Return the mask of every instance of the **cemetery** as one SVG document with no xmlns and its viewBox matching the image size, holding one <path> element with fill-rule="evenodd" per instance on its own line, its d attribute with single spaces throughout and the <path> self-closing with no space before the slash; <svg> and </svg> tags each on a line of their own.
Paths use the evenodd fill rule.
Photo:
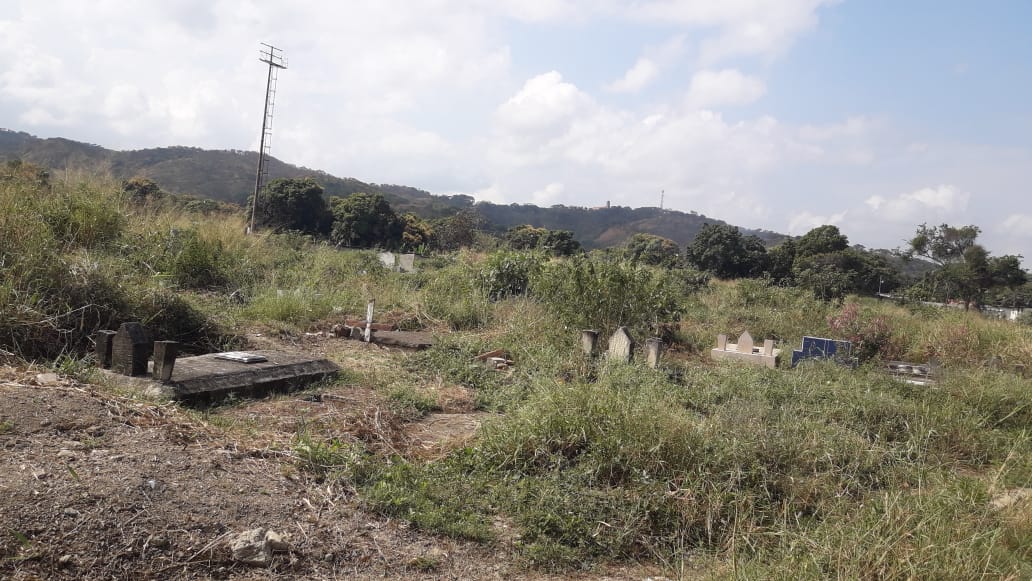
<svg viewBox="0 0 1032 581">
<path fill-rule="evenodd" d="M 344 248 L 288 234 L 245 236 L 234 220 L 144 207 L 127 210 L 110 238 L 71 239 L 30 248 L 15 286 L 0 285 L 0 298 L 21 301 L 1 311 L 0 380 L 0 578 L 614 578 L 1028 578 L 1032 473 L 1032 326 L 984 317 L 975 309 L 939 309 L 914 301 L 881 301 L 857 291 L 843 296 L 771 278 L 727 278 L 678 264 L 636 262 L 617 249 L 566 256 L 487 245 L 423 256 Z"/>
</svg>

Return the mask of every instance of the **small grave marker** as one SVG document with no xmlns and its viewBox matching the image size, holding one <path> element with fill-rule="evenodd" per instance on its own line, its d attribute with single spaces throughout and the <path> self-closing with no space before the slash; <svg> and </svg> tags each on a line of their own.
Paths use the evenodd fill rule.
<svg viewBox="0 0 1032 581">
<path fill-rule="evenodd" d="M 608 352 L 608 356 L 611 361 L 615 361 L 623 363 L 630 363 L 635 343 L 625 326 L 620 326 L 609 339 Z"/>
<path fill-rule="evenodd" d="M 413 273 L 417 271 L 414 265 L 415 258 L 415 254 L 410 253 L 408 254 L 398 254 L 397 268 L 400 273 Z"/>
<path fill-rule="evenodd" d="M 122 323 L 112 342 L 112 370 L 120 374 L 130 376 L 140 376 L 148 374 L 147 364 L 153 348 L 145 328 L 139 322 Z"/>
<path fill-rule="evenodd" d="M 166 382 L 170 381 L 176 358 L 178 354 L 179 343 L 174 341 L 156 341 L 154 344 L 154 367 L 153 374 L 154 378 L 160 381 Z"/>
<path fill-rule="evenodd" d="M 112 363 L 112 355 L 113 339 L 117 332 L 109 330 L 101 330 L 96 333 L 95 338 L 97 359 L 98 365 L 102 368 L 107 369 L 111 367 Z"/>
<path fill-rule="evenodd" d="M 664 345 L 662 339 L 655 337 L 653 337 L 646 340 L 646 354 L 648 366 L 654 369 L 658 367 Z"/>
<path fill-rule="evenodd" d="M 580 341 L 581 349 L 584 355 L 590 357 L 594 357 L 596 353 L 598 335 L 598 331 L 592 330 L 582 330 L 581 332 Z"/>
<path fill-rule="evenodd" d="M 858 364 L 857 358 L 852 356 L 852 343 L 848 341 L 808 336 L 804 336 L 801 349 L 793 350 L 792 361 L 792 367 L 797 366 L 800 362 L 808 360 L 832 360 L 842 365 L 847 365 L 855 368 Z"/>
</svg>

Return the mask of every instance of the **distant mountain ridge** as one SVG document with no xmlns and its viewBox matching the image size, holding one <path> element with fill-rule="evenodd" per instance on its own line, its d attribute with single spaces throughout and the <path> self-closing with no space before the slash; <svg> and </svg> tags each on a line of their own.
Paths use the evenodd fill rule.
<svg viewBox="0 0 1032 581">
<path fill-rule="evenodd" d="M 408 186 L 368 183 L 351 178 L 340 178 L 322 171 L 296 166 L 271 157 L 268 161 L 270 179 L 312 177 L 322 185 L 327 195 L 345 197 L 355 192 L 381 193 L 399 213 L 410 211 L 427 218 L 441 217 L 466 208 L 476 209 L 497 232 L 523 224 L 573 231 L 576 238 L 588 249 L 618 245 L 636 233 L 649 233 L 669 238 L 682 245 L 691 241 L 705 223 L 726 224 L 699 214 L 653 208 L 604 207 L 595 209 L 560 205 L 544 208 L 527 204 L 504 205 L 487 202 L 476 203 L 473 197 L 465 195 L 441 196 Z M 243 205 L 253 190 L 257 160 L 257 152 L 234 150 L 210 150 L 180 146 L 121 151 L 62 138 L 42 139 L 23 132 L 0 129 L 0 161 L 18 159 L 53 169 L 88 169 L 109 172 L 118 180 L 141 175 L 152 179 L 166 192 L 194 195 Z M 788 237 L 774 232 L 740 228 L 744 235 L 756 235 L 769 244 L 776 244 Z"/>
</svg>

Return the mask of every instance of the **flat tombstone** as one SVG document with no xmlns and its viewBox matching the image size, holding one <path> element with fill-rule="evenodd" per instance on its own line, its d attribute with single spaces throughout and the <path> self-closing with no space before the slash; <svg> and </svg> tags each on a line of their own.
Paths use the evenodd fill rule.
<svg viewBox="0 0 1032 581">
<path fill-rule="evenodd" d="M 658 367 L 664 344 L 661 338 L 654 337 L 646 340 L 646 348 L 647 362 L 650 367 L 654 369 Z"/>
<path fill-rule="evenodd" d="M 109 330 L 101 330 L 96 333 L 95 337 L 97 360 L 98 365 L 102 368 L 106 369 L 111 367 L 112 361 L 112 355 L 113 339 L 117 332 Z"/>
<path fill-rule="evenodd" d="M 147 364 L 153 348 L 149 340 L 148 333 L 142 324 L 134 322 L 121 325 L 112 342 L 112 370 L 117 373 L 130 376 L 139 376 L 147 374 Z"/>
<path fill-rule="evenodd" d="M 594 357 L 596 353 L 598 335 L 598 331 L 592 330 L 582 330 L 580 340 L 581 348 L 584 355 L 590 357 Z"/>
<path fill-rule="evenodd" d="M 754 344 L 753 339 L 748 331 L 744 331 L 738 339 L 737 348 L 737 352 L 750 354 L 753 352 Z"/>
<path fill-rule="evenodd" d="M 630 335 L 626 327 L 620 326 L 609 339 L 608 356 L 611 361 L 617 361 L 623 363 L 630 363 L 634 346 L 634 340 Z"/>
</svg>

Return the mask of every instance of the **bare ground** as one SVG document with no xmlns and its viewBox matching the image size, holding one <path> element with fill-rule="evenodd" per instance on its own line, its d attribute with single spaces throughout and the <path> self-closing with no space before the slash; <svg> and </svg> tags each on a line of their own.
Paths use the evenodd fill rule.
<svg viewBox="0 0 1032 581">
<path fill-rule="evenodd" d="M 360 439 L 371 449 L 423 458 L 434 457 L 469 440 L 484 416 L 471 411 L 472 394 L 431 377 L 422 388 L 434 390 L 446 413 L 408 419 L 399 415 L 368 385 L 336 385 L 319 391 L 245 402 L 205 413 L 183 409 L 175 403 L 144 400 L 110 387 L 81 384 L 69 378 L 38 375 L 44 370 L 0 366 L 0 579 L 355 579 L 378 578 L 475 579 L 550 578 L 524 567 L 511 545 L 512 534 L 500 534 L 494 545 L 458 541 L 411 529 L 406 523 L 363 510 L 360 500 L 346 484 L 322 482 L 300 469 L 290 446 L 300 427 Z M 295 341 L 294 347 L 330 356 L 348 369 L 362 369 L 366 375 L 389 371 L 405 353 L 336 339 L 310 337 Z M 247 565 L 232 557 L 227 541 L 241 532 L 260 527 L 275 531 L 286 540 L 288 549 L 275 552 L 265 566 Z M 650 575 L 646 567 L 612 566 L 577 578 L 641 579 Z"/>
</svg>

